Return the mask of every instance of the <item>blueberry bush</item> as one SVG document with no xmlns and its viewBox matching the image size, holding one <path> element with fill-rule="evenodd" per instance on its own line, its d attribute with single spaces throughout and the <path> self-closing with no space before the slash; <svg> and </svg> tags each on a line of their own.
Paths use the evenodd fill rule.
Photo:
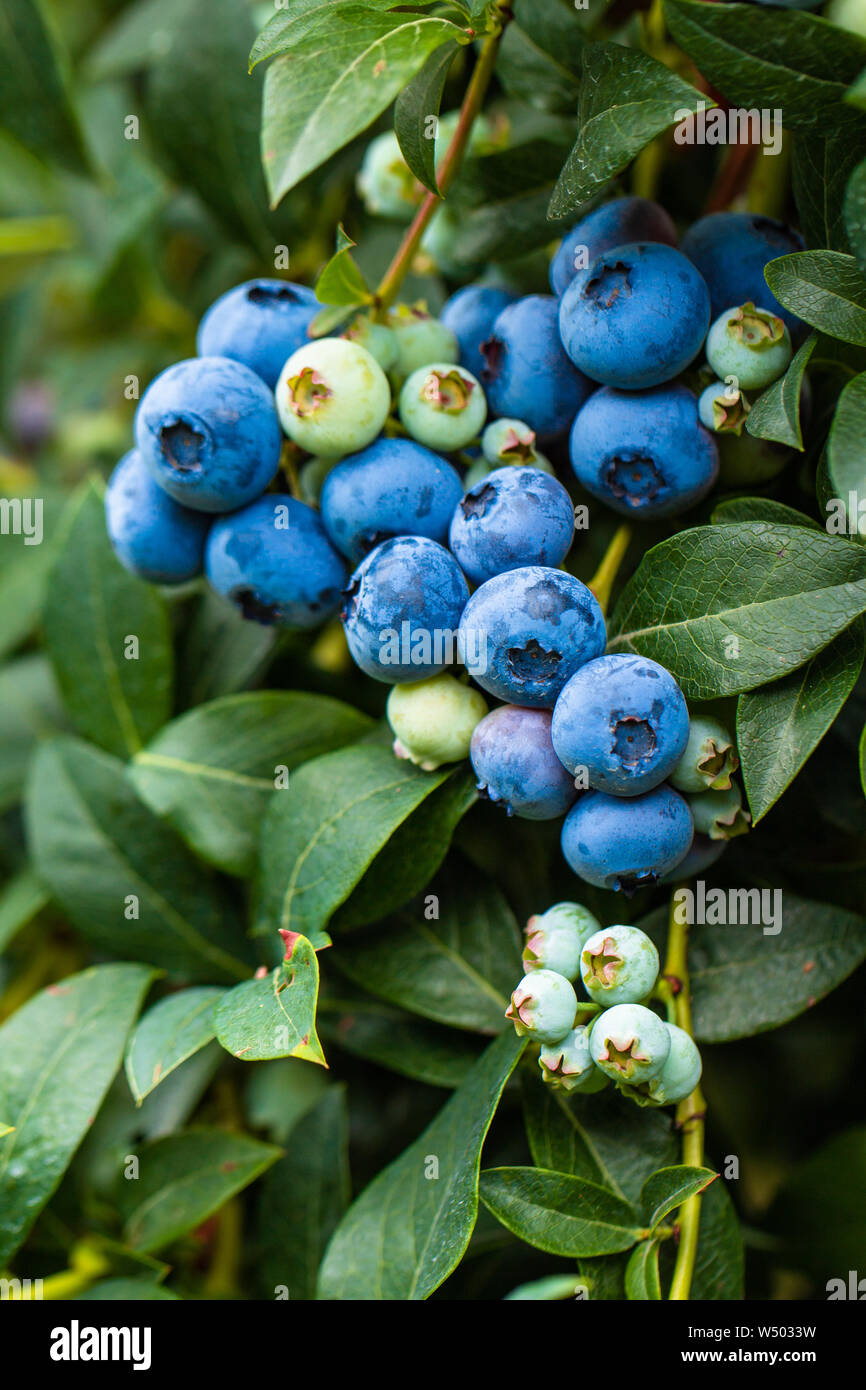
<svg viewBox="0 0 866 1390">
<path fill-rule="evenodd" d="M 279 0 L 3 0 L 0 4 L 0 1048 L 0 1293 L 4 1299 L 715 1300 L 846 1297 L 866 1236 L 866 1114 L 860 1080 L 866 947 L 866 9 L 860 0 L 781 4 L 643 0 Z"/>
</svg>

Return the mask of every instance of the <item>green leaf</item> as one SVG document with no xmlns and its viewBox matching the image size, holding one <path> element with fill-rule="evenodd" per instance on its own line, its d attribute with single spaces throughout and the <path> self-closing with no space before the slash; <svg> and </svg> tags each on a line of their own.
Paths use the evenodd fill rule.
<svg viewBox="0 0 866 1390">
<path fill-rule="evenodd" d="M 404 15 L 379 15 L 360 5 L 345 3 L 331 14 L 327 30 L 314 30 L 269 68 L 265 82 L 261 148 L 272 203 L 275 207 L 291 188 L 367 127 L 384 110 L 424 64 L 430 53 L 446 40 L 467 41 L 465 33 L 447 20 Z"/>
<path fill-rule="evenodd" d="M 93 1285 L 86 1291 L 75 1296 L 72 1301 L 122 1301 L 126 1302 L 143 1301 L 178 1301 L 178 1296 L 162 1286 L 146 1278 L 116 1278 L 103 1280 Z"/>
<path fill-rule="evenodd" d="M 283 7 L 270 18 L 255 40 L 249 58 L 250 70 L 260 62 L 293 50 L 301 40 L 315 32 L 326 38 L 335 21 L 333 0 L 293 0 L 290 11 Z M 363 0 L 364 8 L 370 11 L 388 11 L 395 7 L 399 0 Z"/>
<path fill-rule="evenodd" d="M 460 213 L 459 263 L 472 267 L 487 259 L 505 259 L 547 245 L 563 224 L 554 222 L 548 214 L 550 198 L 567 149 L 557 139 L 535 138 L 488 155 L 467 161 L 461 180 L 451 195 L 470 196 L 474 205 Z"/>
<path fill-rule="evenodd" d="M 363 274 L 351 256 L 351 250 L 357 243 L 347 236 L 341 224 L 337 233 L 337 250 L 326 265 L 316 283 L 315 292 L 320 302 L 327 305 L 352 307 L 372 302 L 373 297 L 366 284 Z"/>
<path fill-rule="evenodd" d="M 0 1114 L 15 1130 L 0 1141 L 0 1266 L 4 1266 L 26 1237 L 37 1216 L 53 1193 L 96 1113 L 120 1063 L 126 1038 L 152 977 L 152 971 L 138 965 L 107 964 L 94 967 L 47 988 L 23 1005 L 0 1029 Z"/>
<path fill-rule="evenodd" d="M 551 217 L 575 211 L 615 175 L 621 172 L 648 143 L 707 99 L 649 54 L 614 43 L 592 43 L 584 47 L 578 111 L 578 139 L 564 166 L 550 202 Z"/>
<path fill-rule="evenodd" d="M 828 527 L 843 524 L 849 534 L 866 537 L 866 516 L 861 515 L 863 500 L 866 496 L 866 371 L 849 381 L 839 396 L 826 445 L 827 487 L 841 505 L 832 519 L 828 516 Z"/>
<path fill-rule="evenodd" d="M 859 745 L 859 757 L 860 777 L 861 785 L 866 797 L 866 726 L 864 726 Z"/>
<path fill-rule="evenodd" d="M 800 417 L 801 392 L 805 369 L 817 342 L 817 336 L 813 332 L 805 341 L 797 352 L 784 375 L 763 392 L 753 404 L 746 421 L 747 432 L 756 437 L 768 439 L 802 450 L 803 444 Z"/>
<path fill-rule="evenodd" d="M 516 920 L 498 890 L 488 881 L 463 884 L 460 890 L 443 896 L 439 920 L 406 915 L 360 942 L 338 947 L 334 964 L 357 985 L 398 1006 L 447 1025 L 487 1033 L 496 1033 L 509 1026 L 503 1016 L 515 981 L 520 976 L 520 938 Z"/>
<path fill-rule="evenodd" d="M 114 555 L 105 527 L 104 498 L 100 487 L 94 482 L 83 486 L 73 510 L 66 539 L 52 569 L 43 620 L 47 647 L 70 719 L 81 734 L 120 758 L 133 754 L 162 726 L 171 711 L 172 651 L 167 608 L 157 589 L 125 571 Z"/>
<path fill-rule="evenodd" d="M 258 1266 L 261 1284 L 266 1297 L 274 1298 L 279 1287 L 285 1287 L 291 1300 L 315 1300 L 318 1272 L 327 1243 L 348 1206 L 351 1194 L 348 1160 L 348 1110 L 344 1086 L 331 1086 L 290 1132 L 286 1154 L 270 1170 L 262 1183 L 258 1215 Z"/>
<path fill-rule="evenodd" d="M 125 1217 L 124 1237 L 136 1251 L 155 1252 L 199 1225 L 233 1196 L 255 1180 L 282 1155 L 278 1147 L 223 1130 L 199 1128 L 161 1138 L 138 1150 L 139 1174 L 137 1180 L 121 1182 L 122 1207 Z"/>
<path fill-rule="evenodd" d="M 805 663 L 866 609 L 866 564 L 857 545 L 799 526 L 780 526 L 758 522 L 695 528 L 672 537 L 647 552 L 619 599 L 610 627 L 614 634 L 608 646 L 611 651 L 635 651 L 658 661 L 675 676 L 689 699 L 706 699 L 738 693 L 776 679 Z"/>
<path fill-rule="evenodd" d="M 723 93 L 730 105 L 753 109 L 759 92 L 761 108 L 783 110 L 785 128 L 826 136 L 827 131 L 858 130 L 863 118 L 844 102 L 846 88 L 866 62 L 866 41 L 808 13 L 742 4 L 705 4 L 698 0 L 665 0 L 664 13 L 672 36 L 710 82 Z"/>
<path fill-rule="evenodd" d="M 850 176 L 844 196 L 843 212 L 845 228 L 850 247 L 857 261 L 861 273 L 866 277 L 866 158 L 857 165 Z"/>
<path fill-rule="evenodd" d="M 394 110 L 394 127 L 402 155 L 409 169 L 425 188 L 435 193 L 439 192 L 436 178 L 435 124 L 432 133 L 428 135 L 430 117 L 438 118 L 444 86 L 451 64 L 459 46 L 456 40 L 450 40 L 433 50 L 421 69 L 397 97 Z"/>
<path fill-rule="evenodd" d="M 263 823 L 261 845 L 261 894 L 258 933 L 278 928 L 301 932 L 317 944 L 323 943 L 324 929 L 334 911 L 348 896 L 397 827 L 446 779 L 447 772 L 426 774 L 395 758 L 389 746 L 357 745 L 312 760 L 299 769 L 284 792 L 273 798 Z"/>
<path fill-rule="evenodd" d="M 58 732 L 63 724 L 64 718 L 52 669 L 43 655 L 28 654 L 0 669 L 0 812 L 16 804 L 20 799 L 26 779 L 27 771 L 37 741 Z"/>
<path fill-rule="evenodd" d="M 760 521 L 789 526 L 800 525 L 815 529 L 821 529 L 817 521 L 793 508 L 769 498 L 757 496 L 743 496 L 728 499 L 715 506 L 711 515 L 711 523 L 716 526 L 746 522 Z"/>
<path fill-rule="evenodd" d="M 784 1240 L 787 1258 L 822 1280 L 836 1281 L 826 1287 L 826 1296 L 852 1297 L 848 1284 L 848 1271 L 862 1268 L 862 1253 L 866 1245 L 866 1126 L 857 1126 L 835 1135 L 808 1158 L 796 1166 L 782 1187 L 769 1213 L 769 1226 Z"/>
<path fill-rule="evenodd" d="M 836 718 L 856 682 L 864 662 L 864 630 L 862 619 L 846 630 L 802 668 L 779 681 L 739 696 L 737 711 L 737 743 L 743 777 L 754 824 L 762 818 L 792 782 Z"/>
<path fill-rule="evenodd" d="M 626 1295 L 629 1301 L 661 1301 L 661 1290 L 659 1274 L 659 1242 L 655 1240 L 646 1240 L 636 1246 L 628 1261 L 625 1273 L 625 1285 Z"/>
<path fill-rule="evenodd" d="M 0 891 L 0 953 L 18 931 L 30 922 L 48 903 L 49 895 L 34 873 L 26 868 L 5 883 Z"/>
<path fill-rule="evenodd" d="M 644 1235 L 632 1206 L 601 1186 L 575 1175 L 528 1167 L 501 1167 L 482 1171 L 479 1192 L 483 1203 L 512 1234 L 531 1245 L 548 1253 L 568 1257 L 605 1255 L 629 1249 Z"/>
<path fill-rule="evenodd" d="M 294 1057 L 327 1066 L 315 1028 L 319 981 L 318 964 L 314 950 L 307 939 L 299 936 L 287 943 L 287 957 L 267 976 L 246 981 L 226 993 L 216 1008 L 215 1027 L 218 1040 L 226 1050 L 246 1062 L 284 1057 Z"/>
<path fill-rule="evenodd" d="M 347 1001 L 341 1006 L 331 1000 L 321 1003 L 317 1020 L 320 1034 L 328 1044 L 403 1076 L 436 1087 L 454 1089 L 462 1083 L 480 1055 L 475 1041 L 449 1028 L 422 1021 L 376 1001 L 370 1001 L 359 995 L 358 1000 Z"/>
<path fill-rule="evenodd" d="M 572 1273 L 571 1275 L 556 1275 L 521 1284 L 505 1295 L 505 1301 L 556 1301 L 574 1297 L 581 1285 L 580 1279 Z"/>
<path fill-rule="evenodd" d="M 129 75 L 155 65 L 171 47 L 171 31 L 177 10 L 176 0 L 138 0 L 119 11 L 115 20 L 100 35 L 88 54 L 85 63 L 88 78 L 98 81 Z"/>
<path fill-rule="evenodd" d="M 787 891 L 743 887 L 729 890 L 707 889 L 704 916 L 711 920 L 692 927 L 690 943 L 690 971 L 693 995 L 694 1035 L 699 1042 L 723 1042 L 750 1036 L 780 1026 L 815 1005 L 848 977 L 866 957 L 866 919 L 842 908 L 802 899 Z M 661 911 L 639 923 L 660 943 L 664 941 L 665 916 Z M 682 897 L 678 911 L 689 907 L 689 899 Z M 723 916 L 721 925 L 712 920 L 718 912 Z M 724 893 L 724 902 L 712 896 Z"/>
<path fill-rule="evenodd" d="M 833 251 L 804 251 L 782 256 L 768 263 L 764 272 L 768 285 L 782 304 L 809 324 L 832 337 L 861 346 L 866 346 L 866 279 L 852 256 Z"/>
<path fill-rule="evenodd" d="M 577 104 L 579 85 L 578 81 L 584 38 L 574 10 L 569 10 L 558 0 L 517 0 L 514 9 L 515 20 L 507 26 L 502 39 L 496 65 L 496 74 L 508 94 L 532 105 L 572 112 Z"/>
<path fill-rule="evenodd" d="M 866 110 L 866 68 L 860 74 L 856 81 L 850 86 L 845 95 L 845 100 L 851 104 L 860 108 Z"/>
<path fill-rule="evenodd" d="M 89 174 L 91 170 L 70 88 L 68 57 L 59 45 L 54 26 L 40 0 L 5 0 L 0 13 L 0 49 L 4 54 L 3 83 L 0 92 L 0 126 L 11 133 L 33 154 L 50 164 L 59 164 L 77 174 Z"/>
<path fill-rule="evenodd" d="M 204 986 L 186 989 L 162 999 L 142 1017 L 129 1040 L 125 1057 L 125 1069 L 131 1092 L 139 1106 L 152 1091 L 184 1062 L 215 1037 L 215 1004 L 224 995 L 221 988 Z"/>
<path fill-rule="evenodd" d="M 48 588 L 49 574 L 54 558 L 53 548 L 45 542 L 39 548 L 26 551 L 20 558 L 5 564 L 0 571 L 0 659 L 16 649 L 32 633 L 38 622 Z"/>
<path fill-rule="evenodd" d="M 276 769 L 286 767 L 290 772 L 303 763 L 358 738 L 372 726 L 369 718 L 335 699 L 301 692 L 265 691 L 228 696 L 198 707 L 165 726 L 148 746 L 136 755 L 128 773 L 137 792 L 154 813 L 165 818 L 195 852 L 224 871 L 244 876 L 255 870 L 261 823 L 275 790 Z"/>
<path fill-rule="evenodd" d="M 742 1300 L 744 1296 L 744 1256 L 743 1239 L 739 1221 L 730 1196 L 723 1183 L 716 1181 L 702 1195 L 698 1239 L 698 1246 L 690 1297 L 697 1302 L 715 1300 Z"/>
<path fill-rule="evenodd" d="M 441 1285 L 461 1260 L 476 1220 L 478 1177 L 482 1146 L 505 1084 L 523 1052 L 524 1042 L 509 1031 L 493 1041 L 431 1124 L 417 1140 L 375 1178 L 350 1207 L 331 1240 L 320 1271 L 319 1296 L 323 1299 L 424 1300 Z"/>
<path fill-rule="evenodd" d="M 26 800 L 28 839 L 36 873 L 85 938 L 100 950 L 125 957 L 135 957 L 195 980 L 237 979 L 248 974 L 248 950 L 241 924 L 224 894 L 176 836 L 147 810 L 135 795 L 118 761 L 75 739 L 61 738 L 42 744 L 34 760 Z"/>
<path fill-rule="evenodd" d="M 846 231 L 843 215 L 843 201 L 848 180 L 860 157 L 857 142 L 852 142 L 849 135 L 832 133 L 824 136 L 808 136 L 801 133 L 794 139 L 792 165 L 792 183 L 801 229 L 807 246 L 813 249 L 825 248 L 847 253 L 852 250 Z"/>
<path fill-rule="evenodd" d="M 653 1230 L 670 1213 L 690 1197 L 702 1191 L 717 1178 L 718 1174 L 708 1168 L 683 1165 L 673 1165 L 656 1171 L 648 1177 L 641 1190 L 641 1209 L 645 1216 L 649 1227 Z"/>
<path fill-rule="evenodd" d="M 278 629 L 245 620 L 235 606 L 209 588 L 197 598 L 189 623 L 184 632 L 178 659 L 178 684 L 184 694 L 186 706 L 195 706 L 256 684 L 271 660 L 278 642 Z"/>
</svg>

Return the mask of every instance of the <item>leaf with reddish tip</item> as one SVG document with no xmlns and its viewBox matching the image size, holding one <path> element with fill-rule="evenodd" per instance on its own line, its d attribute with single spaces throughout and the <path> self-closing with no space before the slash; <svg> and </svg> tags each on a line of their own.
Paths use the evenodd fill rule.
<svg viewBox="0 0 866 1390">
<path fill-rule="evenodd" d="M 248 980 L 227 992 L 218 1006 L 215 1014 L 216 1036 L 224 1048 L 242 1061 L 254 1061 L 288 1057 L 295 1057 L 327 1066 L 316 1030 L 316 1011 L 319 982 L 318 966 L 315 953 L 308 939 L 296 933 L 280 932 L 286 944 L 286 956 L 279 966 L 262 978 Z"/>
</svg>

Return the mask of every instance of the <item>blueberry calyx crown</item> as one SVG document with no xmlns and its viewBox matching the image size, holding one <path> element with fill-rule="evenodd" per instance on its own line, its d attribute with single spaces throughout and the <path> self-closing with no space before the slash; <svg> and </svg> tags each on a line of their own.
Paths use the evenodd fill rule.
<svg viewBox="0 0 866 1390">
<path fill-rule="evenodd" d="M 314 414 L 332 394 L 331 390 L 317 371 L 311 367 L 305 366 L 295 375 L 287 380 L 289 404 L 293 414 L 300 418 L 308 417 Z"/>
<path fill-rule="evenodd" d="M 456 415 L 466 409 L 475 386 L 474 382 L 465 377 L 456 368 L 445 372 L 434 369 L 428 373 L 421 388 L 420 397 L 434 408 L 450 415 Z"/>
</svg>

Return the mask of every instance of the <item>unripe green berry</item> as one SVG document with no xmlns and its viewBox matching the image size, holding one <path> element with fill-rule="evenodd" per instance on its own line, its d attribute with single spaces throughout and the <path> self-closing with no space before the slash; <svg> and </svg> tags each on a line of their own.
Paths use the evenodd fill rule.
<svg viewBox="0 0 866 1390">
<path fill-rule="evenodd" d="M 732 736 L 720 721 L 711 716 L 693 715 L 690 719 L 689 738 L 683 755 L 669 778 L 670 783 L 681 792 L 696 794 L 708 790 L 723 790 L 731 787 L 731 774 L 738 769 L 739 763 Z"/>
<path fill-rule="evenodd" d="M 424 191 L 405 163 L 395 132 L 387 131 L 371 140 L 366 149 L 356 183 L 359 195 L 368 211 L 374 215 L 408 222 L 423 196 Z"/>
<path fill-rule="evenodd" d="M 321 490 L 327 475 L 340 460 L 336 458 L 315 456 L 305 461 L 300 469 L 299 476 L 300 495 L 301 500 L 312 506 L 318 506 Z"/>
<path fill-rule="evenodd" d="M 745 395 L 736 387 L 717 380 L 705 388 L 698 400 L 698 413 L 702 424 L 707 428 L 719 434 L 728 434 L 741 435 L 746 419 L 751 407 Z"/>
<path fill-rule="evenodd" d="M 399 384 L 418 369 L 434 362 L 445 362 L 455 365 L 459 364 L 460 358 L 459 342 L 453 331 L 428 312 L 425 304 L 419 303 L 414 305 L 399 304 L 388 313 L 387 324 L 396 339 L 396 358 L 390 369 L 395 380 Z"/>
<path fill-rule="evenodd" d="M 743 808 L 741 791 L 737 783 L 732 783 L 727 789 L 708 791 L 688 797 L 696 832 L 706 835 L 712 840 L 729 840 L 748 831 L 751 818 L 749 812 Z"/>
<path fill-rule="evenodd" d="M 555 1043 L 572 1030 L 577 1009 L 577 999 L 571 983 L 563 976 L 551 970 L 538 970 L 524 977 L 511 996 L 511 1002 L 505 1016 L 513 1022 L 517 1033 L 543 1043 Z"/>
<path fill-rule="evenodd" d="M 539 1060 L 544 1082 L 567 1092 L 595 1093 L 608 1085 L 608 1078 L 594 1065 L 589 1048 L 589 1029 L 583 1025 L 573 1029 L 559 1042 L 542 1047 Z"/>
<path fill-rule="evenodd" d="M 387 702 L 387 718 L 395 735 L 394 752 L 399 757 L 407 759 L 427 771 L 433 771 L 442 764 L 460 760 L 468 756 L 472 733 L 476 725 L 488 712 L 486 701 L 477 690 L 445 672 L 428 679 L 409 684 L 398 684 L 392 687 Z"/>
<path fill-rule="evenodd" d="M 793 450 L 787 446 L 774 441 L 753 436 L 745 429 L 740 435 L 720 433 L 717 442 L 719 457 L 719 481 L 724 488 L 751 487 L 770 480 L 782 472 L 793 456 Z"/>
<path fill-rule="evenodd" d="M 411 436 L 431 449 L 448 452 L 461 449 L 480 433 L 486 414 L 486 402 L 482 388 L 476 377 L 466 369 L 437 361 L 419 369 L 406 380 L 400 395 L 399 412 L 401 421 Z"/>
<path fill-rule="evenodd" d="M 393 330 L 382 324 L 375 322 L 366 315 L 359 315 L 345 328 L 340 336 L 361 345 L 371 354 L 386 373 L 394 366 L 398 355 L 398 342 Z"/>
<path fill-rule="evenodd" d="M 596 1066 L 617 1083 L 639 1084 L 650 1080 L 660 1073 L 670 1051 L 670 1036 L 662 1020 L 651 1010 L 639 1004 L 617 1004 L 599 1016 L 592 1025 L 590 1036 L 590 1051 Z"/>
<path fill-rule="evenodd" d="M 664 1026 L 668 1032 L 670 1040 L 670 1048 L 667 1059 L 658 1075 L 646 1082 L 637 1086 L 625 1085 L 621 1087 L 622 1092 L 642 1106 L 660 1106 L 678 1103 L 693 1092 L 701 1077 L 702 1065 L 699 1050 L 689 1034 L 678 1026 L 666 1022 Z"/>
<path fill-rule="evenodd" d="M 284 431 L 299 446 L 313 454 L 334 457 L 361 450 L 379 434 L 389 413 L 391 396 L 388 380 L 375 358 L 363 347 L 346 339 L 333 337 L 320 339 L 304 345 L 289 358 L 281 372 L 275 392 L 277 409 Z"/>
<path fill-rule="evenodd" d="M 709 365 L 719 378 L 735 377 L 740 390 L 760 389 L 770 384 L 783 374 L 791 360 L 792 348 L 789 330 L 781 318 L 748 302 L 724 311 L 710 327 L 706 343 L 706 355 Z"/>
<path fill-rule="evenodd" d="M 617 925 L 599 930 L 585 941 L 581 954 L 580 974 L 588 994 L 594 1002 L 606 1005 L 636 1003 L 648 996 L 656 982 L 659 971 L 659 959 L 657 949 L 649 937 L 639 928 L 621 925 Z"/>
<path fill-rule="evenodd" d="M 553 906 L 543 913 L 531 915 L 525 930 L 526 942 L 523 952 L 524 967 L 528 975 L 532 970 L 551 969 L 573 982 L 579 974 L 581 948 L 586 939 L 601 929 L 598 920 L 585 908 L 577 903 L 563 902 Z"/>
<path fill-rule="evenodd" d="M 523 466 L 535 466 L 538 455 L 535 432 L 522 421 L 510 418 L 500 418 L 487 425 L 481 437 L 481 447 L 484 458 L 495 468 L 511 464 Z"/>
</svg>

